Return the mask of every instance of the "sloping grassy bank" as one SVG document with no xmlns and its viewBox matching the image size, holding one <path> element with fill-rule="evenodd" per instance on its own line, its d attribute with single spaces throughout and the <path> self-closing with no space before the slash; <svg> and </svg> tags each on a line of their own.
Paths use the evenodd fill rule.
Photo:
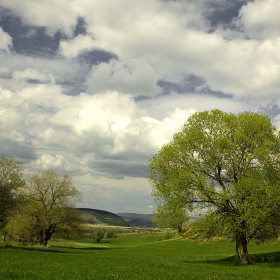
<svg viewBox="0 0 280 280">
<path fill-rule="evenodd" d="M 254 264 L 250 266 L 239 266 L 234 255 L 234 243 L 226 242 L 212 242 L 203 243 L 198 240 L 189 241 L 179 240 L 163 240 L 163 233 L 154 233 L 152 234 L 137 234 L 123 235 L 116 239 L 108 239 L 98 244 L 90 240 L 65 240 L 51 241 L 49 248 L 31 247 L 16 247 L 0 249 L 0 279 L 129 279 L 247 279 L 279 279 L 280 271 L 280 242 L 271 242 L 264 245 L 251 245 L 249 248 Z"/>
</svg>

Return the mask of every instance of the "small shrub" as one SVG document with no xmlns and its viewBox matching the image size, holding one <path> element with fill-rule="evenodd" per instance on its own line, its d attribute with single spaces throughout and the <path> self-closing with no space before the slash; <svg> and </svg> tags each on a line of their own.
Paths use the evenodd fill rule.
<svg viewBox="0 0 280 280">
<path fill-rule="evenodd" d="M 109 229 L 105 232 L 105 238 L 116 238 L 117 236 L 115 232 L 113 231 L 115 230 Z"/>
<path fill-rule="evenodd" d="M 172 231 L 168 230 L 167 230 L 164 235 L 164 237 L 163 235 L 164 240 L 168 240 L 172 238 L 174 234 Z"/>
<path fill-rule="evenodd" d="M 94 230 L 92 235 L 94 240 L 98 243 L 105 237 L 105 233 L 104 229 L 99 228 Z"/>
</svg>

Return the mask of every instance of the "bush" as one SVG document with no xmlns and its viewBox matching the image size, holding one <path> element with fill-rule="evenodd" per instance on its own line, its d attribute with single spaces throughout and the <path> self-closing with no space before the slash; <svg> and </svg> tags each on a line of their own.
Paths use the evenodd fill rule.
<svg viewBox="0 0 280 280">
<path fill-rule="evenodd" d="M 164 240 L 168 240 L 172 238 L 173 238 L 174 234 L 175 233 L 169 230 L 167 230 L 164 235 L 163 238 Z"/>
<path fill-rule="evenodd" d="M 109 229 L 107 230 L 106 230 L 105 234 L 105 238 L 116 238 L 117 236 L 115 232 L 113 231 L 115 230 Z"/>
<path fill-rule="evenodd" d="M 105 230 L 100 228 L 98 228 L 94 230 L 92 234 L 93 239 L 98 243 L 105 237 Z"/>
</svg>

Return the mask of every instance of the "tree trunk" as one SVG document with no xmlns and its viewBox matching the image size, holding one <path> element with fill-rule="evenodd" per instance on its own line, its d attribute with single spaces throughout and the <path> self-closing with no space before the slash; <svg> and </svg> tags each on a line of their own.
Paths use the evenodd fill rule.
<svg viewBox="0 0 280 280">
<path fill-rule="evenodd" d="M 44 239 L 43 242 L 43 244 L 42 244 L 44 247 L 47 246 L 48 242 L 48 240 Z"/>
<path fill-rule="evenodd" d="M 238 257 L 241 264 L 250 264 L 252 263 L 248 253 L 247 246 L 248 242 L 247 241 L 246 236 L 243 232 L 239 232 L 237 233 L 236 234 L 236 252 Z"/>
<path fill-rule="evenodd" d="M 53 226 L 51 226 L 45 230 L 44 233 L 43 237 L 43 241 L 42 245 L 45 246 L 47 246 L 48 242 L 52 236 L 53 232 Z"/>
</svg>

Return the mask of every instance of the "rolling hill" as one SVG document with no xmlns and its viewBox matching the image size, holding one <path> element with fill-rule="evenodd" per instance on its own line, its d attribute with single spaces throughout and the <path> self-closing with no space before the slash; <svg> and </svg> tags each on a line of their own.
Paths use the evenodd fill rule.
<svg viewBox="0 0 280 280">
<path fill-rule="evenodd" d="M 151 218 L 155 215 L 151 214 L 147 214 L 129 213 L 117 213 L 117 215 L 124 219 L 124 220 L 128 222 L 129 226 L 134 227 L 152 227 L 156 226 L 152 223 Z"/>
<path fill-rule="evenodd" d="M 94 209 L 86 208 L 77 208 L 77 209 L 81 214 L 86 223 L 93 224 L 99 224 L 117 226 L 125 226 L 125 227 L 129 226 L 129 223 L 121 217 L 116 214 L 107 211 Z"/>
</svg>

